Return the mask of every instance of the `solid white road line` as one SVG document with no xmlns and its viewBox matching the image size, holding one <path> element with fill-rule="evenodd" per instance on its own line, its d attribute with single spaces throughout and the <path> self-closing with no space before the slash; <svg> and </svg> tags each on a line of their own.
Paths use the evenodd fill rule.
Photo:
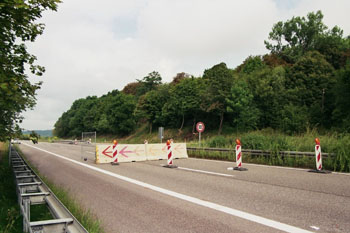
<svg viewBox="0 0 350 233">
<path fill-rule="evenodd" d="M 55 156 L 90 169 L 99 172 L 119 179 L 142 187 L 147 188 L 160 193 L 183 200 L 205 207 L 213 209 L 227 214 L 254 222 L 273 228 L 283 231 L 287 232 L 291 232 L 310 233 L 309 231 L 276 221 L 255 215 L 231 208 L 196 198 L 165 189 L 149 184 L 130 178 L 116 174 L 87 164 L 82 163 L 77 161 L 49 151 L 30 145 L 23 143 L 23 145 L 36 149 Z"/>
<path fill-rule="evenodd" d="M 182 167 L 178 167 L 178 169 L 190 171 L 202 173 L 215 175 L 229 177 L 234 177 L 234 175 L 232 175 L 220 173 L 213 172 L 201 170 L 186 168 Z"/>
</svg>

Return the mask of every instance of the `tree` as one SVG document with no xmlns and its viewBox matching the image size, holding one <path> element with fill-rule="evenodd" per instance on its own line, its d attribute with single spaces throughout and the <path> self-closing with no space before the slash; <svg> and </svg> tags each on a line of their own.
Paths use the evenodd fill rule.
<svg viewBox="0 0 350 233">
<path fill-rule="evenodd" d="M 154 71 L 150 73 L 145 77 L 141 80 L 136 79 L 140 84 L 141 85 L 137 87 L 137 96 L 141 96 L 152 90 L 155 90 L 158 85 L 162 84 L 162 78 L 160 74 L 158 72 Z"/>
<path fill-rule="evenodd" d="M 332 90 L 335 83 L 334 70 L 332 65 L 328 63 L 324 56 L 316 51 L 306 53 L 291 68 L 287 85 L 288 87 L 288 96 L 291 102 L 295 105 L 308 107 L 309 109 L 310 122 L 313 126 L 329 124 L 330 118 L 332 114 L 334 107 L 333 95 Z"/>
<path fill-rule="evenodd" d="M 259 56 L 249 56 L 241 65 L 236 68 L 237 73 L 238 72 L 242 72 L 246 74 L 249 74 L 253 72 L 261 69 L 264 68 L 265 65 L 264 64 L 261 57 Z"/>
<path fill-rule="evenodd" d="M 20 114 L 28 108 L 32 108 L 35 104 L 35 97 L 36 91 L 40 88 L 41 82 L 33 84 L 28 80 L 25 67 L 28 66 L 30 70 L 33 74 L 38 76 L 42 75 L 44 71 L 44 67 L 35 64 L 36 57 L 28 52 L 24 42 L 34 42 L 38 35 L 42 35 L 44 28 L 44 24 L 34 22 L 41 17 L 44 10 L 56 10 L 60 0 L 39 0 L 35 1 L 15 0 L 9 0 L 0 2 L 0 82 L 0 140 L 4 140 L 12 135 L 16 124 L 21 122 L 22 118 Z"/>
<path fill-rule="evenodd" d="M 202 100 L 203 93 L 205 90 L 205 86 L 203 80 L 200 78 L 184 78 L 175 85 L 170 85 L 169 98 L 163 108 L 163 116 L 167 122 L 171 122 L 176 123 L 171 126 L 176 126 L 180 125 L 179 131 L 181 131 L 184 126 L 186 119 L 193 119 L 193 123 L 195 123 L 196 119 L 202 111 L 200 107 Z"/>
<path fill-rule="evenodd" d="M 226 99 L 227 103 L 227 111 L 234 114 L 234 119 L 233 117 L 234 125 L 238 128 L 236 129 L 247 130 L 256 129 L 259 117 L 260 114 L 253 101 L 253 95 L 246 82 L 242 80 L 238 80 L 234 82 L 234 83 L 231 89 L 231 95 Z"/>
<path fill-rule="evenodd" d="M 281 56 L 289 63 L 294 63 L 298 57 L 302 55 L 308 51 L 315 49 L 316 42 L 320 36 L 326 33 L 327 26 L 323 24 L 322 20 L 324 16 L 320 10 L 315 13 L 312 12 L 307 15 L 307 18 L 303 17 L 294 17 L 290 20 L 283 22 L 281 21 L 274 25 L 271 32 L 269 34 L 269 39 L 273 42 L 265 41 L 266 48 L 270 50 L 272 54 L 273 53 L 279 54 Z"/>
<path fill-rule="evenodd" d="M 213 112 L 220 116 L 219 130 L 217 134 L 221 134 L 224 117 L 224 113 L 226 112 L 226 99 L 230 94 L 230 92 L 233 80 L 233 70 L 228 69 L 225 63 L 221 63 L 214 66 L 210 69 L 204 71 L 203 79 L 207 80 L 208 87 L 207 91 L 204 96 L 203 96 L 205 100 L 202 106 L 205 111 L 209 112 Z"/>
<path fill-rule="evenodd" d="M 136 107 L 136 103 L 135 98 L 131 95 L 127 95 L 121 92 L 119 94 L 112 96 L 107 99 L 108 103 L 105 114 L 106 114 L 111 133 L 115 133 L 120 135 L 124 135 L 129 133 L 133 131 L 136 125 L 136 121 L 133 113 L 134 113 Z M 102 123 L 100 119 L 100 123 Z"/>
<path fill-rule="evenodd" d="M 149 125 L 150 133 L 152 132 L 153 125 L 160 125 L 165 122 L 162 114 L 162 110 L 169 97 L 168 88 L 169 90 L 168 85 L 163 85 L 159 86 L 156 90 L 148 91 L 145 95 L 140 97 L 135 113 L 136 114 L 138 118 L 146 119 L 148 121 Z"/>
<path fill-rule="evenodd" d="M 336 126 L 342 130 L 340 131 L 349 132 L 350 132 L 350 61 L 348 61 L 348 64 L 342 69 L 336 72 L 336 76 L 338 81 L 334 88 L 335 99 L 336 107 L 333 112 L 333 116 L 332 118 L 335 126 Z"/>
</svg>

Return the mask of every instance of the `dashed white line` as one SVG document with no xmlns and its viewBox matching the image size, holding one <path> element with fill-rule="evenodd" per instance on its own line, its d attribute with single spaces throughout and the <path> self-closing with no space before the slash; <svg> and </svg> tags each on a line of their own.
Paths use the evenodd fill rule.
<svg viewBox="0 0 350 233">
<path fill-rule="evenodd" d="M 312 233 L 306 230 L 276 221 L 238 210 L 217 204 L 186 195 L 169 190 L 162 188 L 149 184 L 130 178 L 123 176 L 86 164 L 77 161 L 49 151 L 30 145 L 23 143 L 23 145 L 36 149 L 55 156 L 90 169 L 119 179 L 157 192 L 183 200 L 205 207 L 209 208 L 237 217 L 251 221 L 266 226 L 283 231 L 289 232 Z"/>
<path fill-rule="evenodd" d="M 281 169 L 292 170 L 307 171 L 311 169 L 296 168 L 290 167 L 274 166 L 259 164 L 248 163 L 244 163 L 244 165 L 250 166 L 263 167 L 272 168 Z M 196 160 L 200 160 L 212 162 L 223 163 L 234 164 L 235 162 L 224 161 L 216 160 L 205 159 L 195 158 L 187 158 L 189 159 Z M 350 176 L 350 173 L 334 172 L 332 171 L 331 175 L 332 174 L 341 175 L 345 175 Z"/>
</svg>

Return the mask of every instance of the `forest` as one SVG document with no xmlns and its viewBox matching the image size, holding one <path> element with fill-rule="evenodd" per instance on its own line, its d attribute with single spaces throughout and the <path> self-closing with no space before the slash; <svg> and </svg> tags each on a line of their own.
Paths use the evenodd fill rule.
<svg viewBox="0 0 350 233">
<path fill-rule="evenodd" d="M 141 124 L 147 124 L 150 132 L 160 126 L 181 130 L 185 127 L 194 127 L 197 121 L 205 122 L 207 130 L 215 130 L 221 135 L 223 128 L 236 132 L 243 132 L 268 128 L 290 135 L 300 134 L 309 129 L 315 129 L 322 132 L 350 133 L 350 36 L 344 36 L 342 29 L 337 26 L 329 29 L 323 22 L 323 15 L 321 11 L 309 13 L 306 17 L 294 17 L 284 22 L 276 22 L 264 43 L 269 52 L 268 54 L 248 57 L 237 68 L 230 68 L 223 62 L 205 70 L 200 78 L 183 72 L 176 75 L 170 83 L 163 83 L 161 75 L 155 71 L 142 78 L 128 84 L 121 90 L 113 90 L 101 97 L 91 96 L 74 101 L 70 109 L 63 113 L 55 124 L 54 134 L 59 137 L 79 137 L 83 131 L 95 131 L 99 134 L 127 135 L 131 133 Z"/>
</svg>

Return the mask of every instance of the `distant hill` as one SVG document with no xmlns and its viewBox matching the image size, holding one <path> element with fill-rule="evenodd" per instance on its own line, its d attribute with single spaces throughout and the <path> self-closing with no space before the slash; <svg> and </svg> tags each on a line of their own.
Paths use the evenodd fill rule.
<svg viewBox="0 0 350 233">
<path fill-rule="evenodd" d="M 52 137 L 52 131 L 54 130 L 33 130 L 42 137 Z M 27 130 L 23 131 L 24 136 L 25 135 L 28 134 L 28 135 L 33 131 L 31 130 Z"/>
</svg>

